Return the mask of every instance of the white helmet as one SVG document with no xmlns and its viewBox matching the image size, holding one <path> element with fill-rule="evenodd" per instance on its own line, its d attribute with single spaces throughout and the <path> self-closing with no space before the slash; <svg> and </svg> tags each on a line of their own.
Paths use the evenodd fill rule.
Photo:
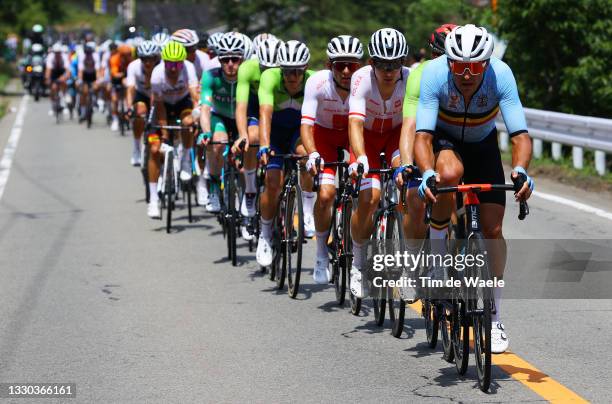
<svg viewBox="0 0 612 404">
<path fill-rule="evenodd" d="M 408 47 L 404 35 L 400 32 L 392 28 L 385 28 L 377 30 L 371 37 L 368 49 L 371 57 L 386 60 L 392 60 L 404 57 L 408 52 Z"/>
<path fill-rule="evenodd" d="M 253 38 L 253 45 L 255 49 L 258 49 L 260 45 L 264 40 L 272 38 L 277 39 L 273 34 L 267 33 L 260 33 Z"/>
<path fill-rule="evenodd" d="M 52 47 L 52 52 L 61 52 L 63 51 L 61 42 L 60 44 L 59 42 L 55 43 L 54 43 Z"/>
<path fill-rule="evenodd" d="M 260 65 L 266 67 L 279 67 L 278 59 L 278 55 L 280 46 L 282 46 L 282 42 L 275 37 L 270 37 L 266 39 L 261 41 L 257 50 L 257 55 Z"/>
<path fill-rule="evenodd" d="M 239 55 L 244 57 L 245 53 L 245 45 L 244 38 L 243 34 L 235 32 L 228 32 L 223 35 L 217 44 L 216 48 L 216 52 L 218 56 L 231 55 Z"/>
<path fill-rule="evenodd" d="M 306 66 L 310 59 L 310 53 L 308 47 L 302 42 L 295 40 L 291 40 L 283 43 L 280 47 L 278 57 L 278 64 L 282 67 L 302 67 Z"/>
<path fill-rule="evenodd" d="M 170 40 L 170 36 L 164 32 L 161 32 L 154 34 L 151 39 L 154 43 L 155 43 L 161 48 L 167 44 Z"/>
<path fill-rule="evenodd" d="M 241 34 L 243 38 L 244 44 L 244 59 L 246 60 L 250 59 L 253 54 L 254 50 L 254 46 L 253 43 L 249 37 L 244 34 Z"/>
<path fill-rule="evenodd" d="M 455 27 L 447 36 L 445 42 L 445 48 L 447 57 L 452 60 L 467 62 L 476 62 L 488 60 L 493 52 L 494 45 L 492 36 L 488 33 L 484 27 L 477 27 L 472 24 L 466 24 L 468 25 Z"/>
<path fill-rule="evenodd" d="M 341 58 L 354 58 L 361 59 L 363 56 L 363 47 L 358 38 L 348 35 L 341 35 L 331 39 L 327 47 L 327 55 L 330 60 Z"/>
<path fill-rule="evenodd" d="M 220 32 L 216 32 L 212 34 L 211 34 L 207 42 L 207 47 L 212 50 L 216 52 L 217 48 L 217 46 L 221 38 L 223 37 L 224 33 Z"/>
<path fill-rule="evenodd" d="M 190 47 L 195 46 L 199 43 L 199 39 L 196 31 L 189 29 L 180 29 L 172 34 L 171 39 L 172 40 L 182 44 L 186 47 Z"/>
<path fill-rule="evenodd" d="M 144 40 L 137 48 L 137 56 L 140 58 L 155 56 L 159 56 L 161 51 L 158 45 L 153 42 L 154 41 Z"/>
</svg>

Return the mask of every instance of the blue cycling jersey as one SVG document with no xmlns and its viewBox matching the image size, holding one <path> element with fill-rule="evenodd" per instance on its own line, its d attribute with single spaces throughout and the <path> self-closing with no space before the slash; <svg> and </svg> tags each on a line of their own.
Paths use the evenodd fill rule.
<svg viewBox="0 0 612 404">
<path fill-rule="evenodd" d="M 483 82 L 466 107 L 462 94 L 455 85 L 445 55 L 429 62 L 423 71 L 420 88 L 420 95 L 417 109 L 416 124 L 417 131 L 433 133 L 440 131 L 453 138 L 470 143 L 480 142 L 490 134 L 495 128 L 495 116 L 501 111 L 510 136 L 514 136 L 528 131 L 523 109 L 519 98 L 515 79 L 509 66 L 499 59 L 491 57 L 489 65 L 484 73 Z"/>
</svg>

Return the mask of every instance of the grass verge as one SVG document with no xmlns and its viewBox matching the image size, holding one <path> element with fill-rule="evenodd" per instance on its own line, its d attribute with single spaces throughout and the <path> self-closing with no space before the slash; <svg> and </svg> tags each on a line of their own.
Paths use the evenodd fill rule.
<svg viewBox="0 0 612 404">
<path fill-rule="evenodd" d="M 530 164 L 529 171 L 530 175 L 539 175 L 556 181 L 560 183 L 571 185 L 584 190 L 592 192 L 612 192 L 612 174 L 608 163 L 608 172 L 602 177 L 596 172 L 594 164 L 594 155 L 592 151 L 584 151 L 583 169 L 579 170 L 574 168 L 571 156 L 571 147 L 568 151 L 564 150 L 563 157 L 557 161 L 553 160 L 548 151 L 545 151 L 540 159 L 533 158 Z M 511 152 L 502 152 L 502 159 L 504 163 L 511 164 Z"/>
</svg>

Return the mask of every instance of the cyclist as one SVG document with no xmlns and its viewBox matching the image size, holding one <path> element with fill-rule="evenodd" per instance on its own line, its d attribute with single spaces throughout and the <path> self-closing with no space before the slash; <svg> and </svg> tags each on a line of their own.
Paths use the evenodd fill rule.
<svg viewBox="0 0 612 404">
<path fill-rule="evenodd" d="M 351 232 L 354 256 L 351 271 L 350 289 L 355 296 L 361 298 L 367 294 L 366 282 L 362 281 L 362 269 L 364 264 L 365 242 L 370 239 L 373 227 L 373 216 L 379 204 L 381 193 L 380 175 L 376 174 L 368 174 L 369 168 L 380 168 L 380 152 L 384 151 L 388 166 L 396 167 L 400 165 L 399 143 L 402 118 L 402 108 L 409 71 L 404 62 L 408 49 L 404 35 L 393 28 L 383 28 L 375 32 L 371 37 L 368 49 L 370 57 L 369 65 L 362 68 L 353 74 L 351 81 L 351 96 L 349 100 L 349 134 L 352 156 L 355 160 L 349 167 L 349 171 L 355 178 L 359 164 L 363 165 L 363 176 L 357 209 L 353 213 L 351 223 Z"/>
<path fill-rule="evenodd" d="M 109 68 L 112 90 L 111 95 L 111 106 L 112 116 L 111 131 L 119 131 L 118 108 L 118 103 L 126 101 L 123 99 L 119 99 L 118 89 L 123 85 L 123 81 L 127 74 L 128 65 L 132 62 L 132 47 L 126 44 L 118 46 L 117 51 L 110 57 L 108 66 Z"/>
<path fill-rule="evenodd" d="M 203 133 L 199 136 L 198 143 L 204 145 L 210 138 L 214 141 L 228 141 L 228 135 L 230 131 L 235 137 L 237 133 L 235 118 L 235 105 L 236 83 L 239 67 L 243 60 L 245 44 L 241 34 L 230 32 L 223 35 L 217 46 L 217 53 L 222 67 L 206 71 L 202 77 L 201 86 L 201 107 L 200 122 Z M 219 192 L 219 178 L 223 164 L 223 145 L 213 145 L 207 148 L 206 159 L 211 180 L 206 207 L 207 212 L 215 213 L 220 211 Z M 206 180 L 202 175 L 198 182 L 198 190 L 202 188 Z"/>
<path fill-rule="evenodd" d="M 133 128 L 134 141 L 131 162 L 133 166 L 141 165 L 141 158 L 140 145 L 145 123 L 144 118 L 147 116 L 150 105 L 151 89 L 151 77 L 153 69 L 158 63 L 160 59 L 160 49 L 153 41 L 144 41 L 137 47 L 137 54 L 138 58 L 130 63 L 127 68 L 126 87 L 126 103 L 131 107 L 127 114 L 134 117 Z"/>
<path fill-rule="evenodd" d="M 198 80 L 201 80 L 203 71 L 205 71 L 210 62 L 210 57 L 205 53 L 198 49 L 199 38 L 195 30 L 187 29 L 182 29 L 172 33 L 171 39 L 184 45 L 187 52 L 187 60 L 194 64 Z"/>
<path fill-rule="evenodd" d="M 280 42 L 274 37 L 270 37 L 259 42 L 257 50 L 258 60 L 250 59 L 243 62 L 238 71 L 236 95 L 236 123 L 240 137 L 234 142 L 233 151 L 237 151 L 238 145 L 244 141 L 245 149 L 244 162 L 245 193 L 241 203 L 241 214 L 245 217 L 251 217 L 255 216 L 256 183 L 257 149 L 248 147 L 250 143 L 256 144 L 259 139 L 259 104 L 257 94 L 259 87 L 261 73 L 269 68 L 278 67 L 277 59 Z M 253 237 L 249 232 L 247 226 L 242 226 L 241 231 L 244 239 L 249 240 Z"/>
<path fill-rule="evenodd" d="M 161 55 L 163 61 L 154 68 L 151 77 L 151 104 L 154 105 L 157 122 L 161 125 L 173 124 L 180 119 L 182 126 L 193 126 L 193 119 L 191 113 L 196 106 L 198 84 L 194 66 L 186 59 L 187 53 L 183 45 L 173 41 L 169 41 L 162 50 Z M 148 216 L 152 218 L 160 218 L 160 213 L 158 205 L 157 183 L 160 171 L 160 152 L 164 152 L 169 149 L 168 143 L 171 139 L 168 131 L 161 129 L 161 136 L 165 144 L 161 146 L 159 135 L 149 135 L 147 140 L 150 148 L 150 158 L 148 164 L 150 199 L 148 207 Z M 189 129 L 181 130 L 181 135 L 184 153 L 181 159 L 181 167 L 187 167 L 190 173 L 191 167 L 189 150 L 193 142 L 193 135 Z"/>
<path fill-rule="evenodd" d="M 210 35 L 207 42 L 208 48 L 208 54 L 210 58 L 210 61 L 207 66 L 206 70 L 212 70 L 210 69 L 221 67 L 216 51 L 216 48 L 219 41 L 224 34 L 221 32 L 217 32 Z"/>
<path fill-rule="evenodd" d="M 67 53 L 63 52 L 63 46 L 59 43 L 55 43 L 52 47 L 52 52 L 47 55 L 46 61 L 45 80 L 50 90 L 50 96 L 53 101 L 58 97 L 62 108 L 64 108 L 64 97 L 66 90 L 66 83 L 70 76 L 69 62 Z"/>
<path fill-rule="evenodd" d="M 302 108 L 301 131 L 301 140 L 309 156 L 306 167 L 312 175 L 319 175 L 320 187 L 314 209 L 314 218 L 316 230 L 317 250 L 313 276 L 315 283 L 328 284 L 330 277 L 327 243 L 335 193 L 335 168 L 325 168 L 322 172 L 316 165 L 316 159 L 320 157 L 322 165 L 326 161 L 336 161 L 338 148 L 349 149 L 348 130 L 349 97 L 351 78 L 354 72 L 360 68 L 363 55 L 363 47 L 359 39 L 348 35 L 341 35 L 330 40 L 327 47 L 327 70 L 321 70 L 310 77 L 306 84 Z"/>
<path fill-rule="evenodd" d="M 403 179 L 401 173 L 406 170 L 411 173 L 414 168 L 414 158 L 413 149 L 415 137 L 417 107 L 419 99 L 421 78 L 424 67 L 429 63 L 425 60 L 412 70 L 408 79 L 403 104 L 403 120 L 400 141 L 400 154 L 403 165 L 395 170 L 394 176 L 399 189 L 403 186 Z M 416 180 L 409 183 L 405 206 L 403 210 L 403 221 L 404 235 L 407 245 L 407 250 L 411 253 L 417 253 L 421 243 L 418 241 L 425 238 L 427 227 L 423 219 L 425 207 L 418 195 L 417 188 L 419 184 Z M 444 43 L 446 36 L 456 25 L 452 24 L 443 24 L 430 35 L 429 44 L 431 48 L 432 60 L 444 54 Z"/>
<path fill-rule="evenodd" d="M 88 97 L 93 95 L 98 89 L 97 78 L 98 80 L 98 72 L 100 68 L 100 63 L 99 56 L 95 51 L 96 44 L 92 41 L 86 43 L 81 54 L 78 55 L 78 78 L 80 97 L 80 104 L 81 108 L 80 115 L 80 121 L 84 121 L 85 117 L 86 107 L 88 103 Z"/>
<path fill-rule="evenodd" d="M 282 44 L 279 50 L 278 61 L 280 67 L 268 69 L 261 74 L 258 96 L 260 107 L 260 113 L 259 117 L 260 129 L 259 139 L 260 147 L 257 157 L 267 168 L 265 179 L 265 188 L 260 200 L 261 216 L 261 231 L 256 256 L 258 264 L 265 267 L 271 264 L 273 258 L 271 246 L 272 228 L 272 221 L 278 209 L 279 196 L 281 192 L 283 159 L 275 156 L 271 153 L 288 153 L 294 150 L 301 154 L 306 153 L 302 145 L 298 146 L 301 115 L 301 107 L 305 82 L 313 74 L 312 70 L 307 70 L 310 54 L 306 45 L 296 40 L 291 40 Z M 304 215 L 310 215 L 312 225 L 312 209 L 314 194 L 311 192 L 304 204 Z M 311 187 L 312 180 L 308 174 L 304 172 L 301 179 L 302 186 L 307 189 Z M 314 234 L 314 225 L 308 231 Z"/>
<path fill-rule="evenodd" d="M 456 186 L 462 178 L 467 183 L 504 183 L 504 173 L 497 141 L 495 117 L 501 111 L 513 145 L 512 156 L 513 169 L 511 177 L 523 174 L 528 179 L 522 189 L 516 194 L 516 198 L 523 200 L 530 196 L 534 183 L 526 171 L 531 158 L 531 142 L 512 70 L 504 62 L 492 56 L 494 38 L 483 28 L 469 24 L 452 29 L 445 41 L 446 55 L 429 62 L 423 72 L 416 124 L 415 159 L 424 177 L 419 189 L 420 196 L 435 203 L 433 208 L 430 235 L 431 239 L 444 239 L 453 207 L 453 200 L 451 194 L 434 197 L 426 183 L 428 178 L 435 177 L 439 186 Z M 482 231 L 486 239 L 499 239 L 499 243 L 489 243 L 488 256 L 493 276 L 502 279 L 506 257 L 506 250 L 502 232 L 502 224 L 505 207 L 505 192 L 494 191 L 479 194 Z M 492 352 L 499 353 L 507 349 L 508 339 L 500 320 L 501 288 L 494 288 L 496 313 L 492 318 Z"/>
<path fill-rule="evenodd" d="M 153 35 L 152 34 L 151 41 L 154 42 L 161 50 L 170 40 L 170 36 L 164 32 L 159 32 Z"/>
</svg>

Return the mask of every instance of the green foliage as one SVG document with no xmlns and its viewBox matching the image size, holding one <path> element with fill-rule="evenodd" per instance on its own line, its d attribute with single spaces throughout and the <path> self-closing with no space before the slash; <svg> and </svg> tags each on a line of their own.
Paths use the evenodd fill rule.
<svg viewBox="0 0 612 404">
<path fill-rule="evenodd" d="M 612 81 L 610 73 L 612 65 L 612 4 L 609 0 L 514 0 L 512 1 L 500 1 L 500 23 L 499 28 L 504 38 L 509 39 L 509 46 L 505 58 L 513 70 L 518 82 L 524 104 L 536 108 L 555 110 L 570 113 L 608 117 L 612 116 Z"/>
</svg>

